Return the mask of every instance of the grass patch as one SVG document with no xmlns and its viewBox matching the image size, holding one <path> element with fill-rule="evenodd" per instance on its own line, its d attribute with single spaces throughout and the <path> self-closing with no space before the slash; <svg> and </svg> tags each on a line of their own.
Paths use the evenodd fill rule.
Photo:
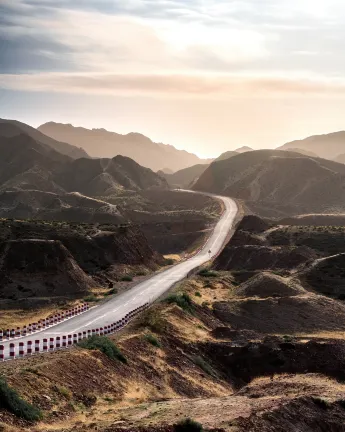
<svg viewBox="0 0 345 432">
<path fill-rule="evenodd" d="M 177 432 L 201 432 L 204 430 L 202 425 L 199 423 L 193 420 L 194 419 L 187 418 L 174 425 L 174 431 Z"/>
<path fill-rule="evenodd" d="M 95 335 L 89 338 L 85 339 L 78 343 L 78 346 L 85 349 L 92 350 L 98 350 L 104 353 L 109 358 L 114 360 L 118 360 L 123 363 L 127 363 L 126 357 L 122 354 L 120 350 L 108 337 Z"/>
<path fill-rule="evenodd" d="M 7 383 L 4 378 L 0 378 L 0 407 L 6 409 L 18 417 L 30 421 L 37 421 L 42 419 L 42 414 L 40 410 L 21 398 L 15 390 L 10 387 Z"/>
<path fill-rule="evenodd" d="M 193 362 L 204 371 L 204 372 L 213 377 L 217 376 L 216 375 L 212 367 L 200 356 L 197 356 L 193 358 Z"/>
<path fill-rule="evenodd" d="M 65 398 L 69 400 L 73 399 L 72 398 L 72 394 L 71 391 L 67 388 L 63 386 L 60 386 L 56 385 L 56 389 L 59 394 Z"/>
<path fill-rule="evenodd" d="M 126 282 L 130 282 L 133 281 L 133 277 L 129 275 L 126 275 L 122 277 L 121 280 L 122 281 Z"/>
<path fill-rule="evenodd" d="M 192 300 L 191 299 L 189 295 L 185 293 L 181 294 L 171 294 L 166 300 L 167 303 L 171 304 L 175 303 L 176 304 L 181 308 L 186 311 L 192 313 L 194 309 Z"/>
<path fill-rule="evenodd" d="M 198 274 L 203 277 L 217 277 L 218 275 L 218 273 L 210 270 L 208 269 L 202 269 Z"/>
<path fill-rule="evenodd" d="M 161 346 L 161 344 L 157 338 L 153 335 L 149 333 L 145 335 L 145 339 L 152 345 L 158 348 L 162 347 Z"/>
<path fill-rule="evenodd" d="M 92 294 L 88 296 L 83 299 L 84 301 L 85 302 L 89 302 L 87 303 L 93 302 L 97 302 L 101 300 L 93 294 Z"/>
</svg>

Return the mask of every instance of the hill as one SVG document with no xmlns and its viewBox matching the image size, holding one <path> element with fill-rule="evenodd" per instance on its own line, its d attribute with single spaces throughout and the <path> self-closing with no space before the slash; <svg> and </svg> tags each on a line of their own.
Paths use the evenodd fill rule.
<svg viewBox="0 0 345 432">
<path fill-rule="evenodd" d="M 342 213 L 345 209 L 345 165 L 324 159 L 310 157 L 289 151 L 269 150 L 256 151 L 243 153 L 226 160 L 212 163 L 200 177 L 193 188 L 195 190 L 222 194 L 244 200 L 249 209 L 266 217 L 292 215 L 303 213 Z"/>
<path fill-rule="evenodd" d="M 178 171 L 172 174 L 168 174 L 161 171 L 157 172 L 166 179 L 168 183 L 171 187 L 177 187 L 184 188 L 188 189 L 200 176 L 208 167 L 208 164 L 198 164 Z"/>
<path fill-rule="evenodd" d="M 334 158 L 334 161 L 337 162 L 345 164 L 345 153 L 343 153 Z"/>
<path fill-rule="evenodd" d="M 14 120 L 0 119 L 0 137 L 5 137 L 9 138 L 23 134 L 30 136 L 34 140 L 44 146 L 47 146 L 55 150 L 60 153 L 68 156 L 73 159 L 84 157 L 89 157 L 87 153 L 83 149 L 67 143 L 57 141 L 50 137 L 45 135 L 36 129 L 24 123 Z"/>
<path fill-rule="evenodd" d="M 253 149 L 247 146 L 243 146 L 235 150 L 235 152 L 240 153 L 244 153 L 249 151 L 253 151 Z"/>
<path fill-rule="evenodd" d="M 328 134 L 311 136 L 307 138 L 301 140 L 297 140 L 287 143 L 282 146 L 277 148 L 277 150 L 290 150 L 294 148 L 297 148 L 315 153 L 320 157 L 328 159 L 333 159 L 339 155 L 344 153 L 345 149 L 345 131 L 336 132 Z"/>
<path fill-rule="evenodd" d="M 70 124 L 62 124 L 50 122 L 40 126 L 37 130 L 57 140 L 66 142 L 75 146 L 81 147 L 94 157 L 112 158 L 117 155 L 126 156 L 133 159 L 141 165 L 156 171 L 168 168 L 174 172 L 181 169 L 197 164 L 210 162 L 210 160 L 201 160 L 195 155 L 182 150 L 178 150 L 172 146 L 154 142 L 144 135 L 137 133 L 131 133 L 124 135 L 102 129 L 94 129 L 90 130 L 82 127 L 75 127 Z"/>
<path fill-rule="evenodd" d="M 117 206 L 98 199 L 90 198 L 75 192 L 71 193 L 62 193 L 58 194 L 50 192 L 45 192 L 37 190 L 19 190 L 17 191 L 5 191 L 0 193 L 0 218 L 6 218 L 29 219 L 56 221 L 67 221 L 85 223 L 123 223 L 127 220 Z"/>
<path fill-rule="evenodd" d="M 148 168 L 143 167 L 130 158 L 118 155 L 112 159 L 91 159 L 81 158 L 63 166 L 60 170 L 56 172 L 55 179 L 58 184 L 66 191 L 77 191 L 83 194 L 91 196 L 105 196 L 115 194 L 115 195 L 124 190 L 130 190 L 135 191 L 153 189 L 169 189 L 168 185 L 166 181 Z"/>
<path fill-rule="evenodd" d="M 114 159 L 97 159 L 81 158 L 75 160 L 58 152 L 50 147 L 37 141 L 25 134 L 9 137 L 1 137 L 0 142 L 0 191 L 37 190 L 56 193 L 73 192 L 80 192 L 87 195 L 104 195 L 114 194 L 125 189 L 137 191 L 145 189 L 158 188 L 168 189 L 168 185 L 165 180 L 149 169 L 141 166 L 129 158 L 117 155 Z"/>
<path fill-rule="evenodd" d="M 228 151 L 223 153 L 216 159 L 214 160 L 217 161 L 225 160 L 234 156 L 242 152 L 234 151 Z"/>
</svg>

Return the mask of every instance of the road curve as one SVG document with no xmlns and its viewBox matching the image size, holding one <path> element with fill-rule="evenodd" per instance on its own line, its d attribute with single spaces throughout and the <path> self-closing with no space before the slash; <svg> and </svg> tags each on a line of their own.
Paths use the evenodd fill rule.
<svg viewBox="0 0 345 432">
<path fill-rule="evenodd" d="M 191 270 L 207 262 L 210 258 L 215 256 L 220 252 L 231 229 L 238 211 L 237 204 L 230 198 L 206 194 L 222 200 L 225 208 L 223 215 L 216 225 L 213 232 L 200 252 L 191 258 L 155 275 L 132 288 L 110 299 L 106 302 L 78 316 L 36 333 L 10 341 L 3 341 L 2 344 L 5 348 L 5 358 L 9 358 L 9 343 L 18 341 L 26 343 L 29 340 L 42 340 L 46 338 L 81 332 L 89 329 L 103 327 L 123 318 L 129 312 L 147 302 L 151 302 L 157 299 L 168 290 L 177 282 L 185 278 Z"/>
</svg>

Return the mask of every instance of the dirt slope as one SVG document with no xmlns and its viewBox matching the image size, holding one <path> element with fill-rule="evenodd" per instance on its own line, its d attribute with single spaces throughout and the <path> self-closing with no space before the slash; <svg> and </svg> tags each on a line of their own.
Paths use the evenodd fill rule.
<svg viewBox="0 0 345 432">
<path fill-rule="evenodd" d="M 96 285 L 94 281 L 84 273 L 68 250 L 63 245 L 60 241 L 50 240 L 11 240 L 0 244 L 0 298 L 22 301 L 32 297 L 51 297 L 55 298 L 74 297 L 80 297 L 89 291 L 90 288 Z"/>
</svg>

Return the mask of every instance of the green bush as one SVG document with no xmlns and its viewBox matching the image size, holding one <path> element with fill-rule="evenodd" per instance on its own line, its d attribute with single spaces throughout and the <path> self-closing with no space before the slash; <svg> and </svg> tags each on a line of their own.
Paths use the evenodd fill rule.
<svg viewBox="0 0 345 432">
<path fill-rule="evenodd" d="M 174 303 L 176 304 L 181 308 L 186 311 L 191 312 L 193 311 L 193 303 L 189 295 L 185 293 L 181 294 L 171 294 L 166 300 L 166 302 L 170 304 Z"/>
<path fill-rule="evenodd" d="M 214 377 L 215 375 L 215 373 L 211 366 L 200 356 L 196 356 L 193 360 L 195 364 L 199 367 L 206 373 L 209 375 Z"/>
<path fill-rule="evenodd" d="M 40 410 L 32 405 L 21 398 L 15 390 L 8 386 L 8 385 L 4 378 L 0 378 L 0 408 L 4 408 L 6 409 L 18 417 L 30 421 L 37 421 L 42 418 L 42 414 Z"/>
<path fill-rule="evenodd" d="M 174 265 L 175 262 L 176 261 L 170 258 L 168 259 L 166 259 L 165 262 L 167 266 Z"/>
<path fill-rule="evenodd" d="M 219 274 L 213 271 L 211 271 L 208 269 L 202 269 L 198 274 L 203 277 L 217 277 L 218 275 Z"/>
<path fill-rule="evenodd" d="M 177 432 L 201 432 L 204 430 L 202 425 L 199 423 L 189 418 L 186 419 L 181 421 L 175 425 L 174 426 L 174 431 Z"/>
<path fill-rule="evenodd" d="M 195 291 L 195 296 L 198 297 L 202 297 L 201 293 L 197 291 L 196 293 Z"/>
<path fill-rule="evenodd" d="M 159 348 L 161 347 L 161 345 L 158 339 L 153 335 L 149 333 L 145 335 L 145 339 L 152 345 Z"/>
<path fill-rule="evenodd" d="M 129 275 L 126 275 L 122 277 L 121 280 L 122 281 L 130 282 L 133 281 L 133 277 Z"/>
<path fill-rule="evenodd" d="M 114 295 L 118 293 L 118 290 L 115 288 L 113 288 L 111 289 L 104 294 L 106 296 Z"/>
<path fill-rule="evenodd" d="M 115 359 L 120 361 L 123 363 L 127 363 L 126 357 L 122 354 L 120 350 L 108 337 L 95 335 L 89 338 L 85 339 L 77 344 L 82 348 L 90 350 L 98 350 L 102 352 L 111 359 L 115 360 Z"/>
</svg>

